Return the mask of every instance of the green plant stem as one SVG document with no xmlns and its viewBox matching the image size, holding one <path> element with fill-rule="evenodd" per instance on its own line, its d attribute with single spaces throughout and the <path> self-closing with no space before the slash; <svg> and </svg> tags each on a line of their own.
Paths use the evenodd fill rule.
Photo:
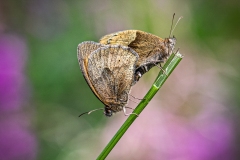
<svg viewBox="0 0 240 160">
<path fill-rule="evenodd" d="M 171 55 L 163 67 L 163 69 L 165 72 L 165 73 L 161 70 L 158 75 L 155 81 L 150 89 L 133 112 L 139 115 L 161 87 L 164 83 L 168 77 L 172 72 L 181 60 L 182 60 L 183 56 L 178 52 L 179 53 L 173 54 Z M 101 160 L 105 159 L 110 152 L 120 139 L 134 121 L 137 117 L 136 115 L 132 114 L 131 114 L 124 123 L 118 131 L 104 149 L 98 157 L 97 160 Z"/>
</svg>

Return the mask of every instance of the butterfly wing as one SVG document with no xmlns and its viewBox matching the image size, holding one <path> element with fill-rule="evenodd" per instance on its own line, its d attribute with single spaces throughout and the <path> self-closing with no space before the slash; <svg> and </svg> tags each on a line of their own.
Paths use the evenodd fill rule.
<svg viewBox="0 0 240 160">
<path fill-rule="evenodd" d="M 139 55 L 139 59 L 137 65 L 138 66 L 149 63 L 151 61 L 152 57 L 155 57 L 164 52 L 164 39 L 149 33 L 141 31 L 137 31 L 135 40 L 128 45 L 131 48 L 136 51 Z M 155 58 L 154 60 L 156 60 Z"/>
<path fill-rule="evenodd" d="M 117 45 L 128 46 L 131 42 L 135 40 L 136 36 L 136 31 L 138 30 L 124 30 L 126 31 L 121 31 L 114 33 L 106 35 L 101 38 L 99 42 L 102 44 L 109 45 Z"/>
<path fill-rule="evenodd" d="M 157 64 L 165 61 L 169 55 L 168 48 L 165 43 L 165 40 L 159 37 L 149 33 L 138 30 L 126 30 L 107 35 L 101 38 L 99 42 L 102 44 L 107 44 L 111 45 L 115 44 L 120 45 L 127 46 L 129 47 L 138 53 L 139 57 L 138 62 L 137 60 L 136 67 L 137 69 L 135 75 L 135 81 L 138 81 L 141 76 L 148 71 Z"/>
<path fill-rule="evenodd" d="M 135 64 L 138 58 L 138 54 L 133 50 L 131 48 L 118 45 L 119 46 L 106 46 L 107 47 L 102 47 L 91 53 L 88 59 L 87 70 L 88 70 L 89 78 L 97 94 L 104 104 L 108 106 L 115 105 L 119 104 L 119 102 L 122 104 L 126 104 L 128 100 L 128 94 L 134 80 Z"/>
<path fill-rule="evenodd" d="M 131 48 L 138 53 L 139 57 L 137 64 L 137 68 L 138 67 L 142 65 L 147 65 L 151 59 L 154 59 L 156 55 L 162 54 L 160 53 L 164 51 L 162 47 L 163 46 L 164 48 L 164 39 L 161 38 L 152 34 L 138 30 L 124 30 L 126 31 L 122 31 L 110 34 L 105 36 L 100 39 L 99 43 L 103 44 L 116 45 L 120 45 L 127 46 Z M 150 64 L 152 64 L 151 61 Z"/>
<path fill-rule="evenodd" d="M 77 54 L 80 67 L 82 73 L 86 81 L 93 92 L 96 96 L 98 99 L 99 97 L 96 92 L 90 80 L 89 81 L 89 76 L 86 64 L 87 64 L 88 58 L 91 53 L 101 47 L 102 45 L 98 43 L 96 43 L 92 41 L 87 41 L 83 42 L 78 45 L 78 49 Z"/>
</svg>

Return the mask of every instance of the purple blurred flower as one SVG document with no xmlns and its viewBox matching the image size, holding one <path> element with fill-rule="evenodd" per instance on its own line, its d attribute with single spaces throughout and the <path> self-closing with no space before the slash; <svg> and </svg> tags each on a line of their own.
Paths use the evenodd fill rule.
<svg viewBox="0 0 240 160">
<path fill-rule="evenodd" d="M 36 158 L 36 151 L 37 147 L 36 140 L 34 136 L 28 128 L 26 121 L 29 117 L 24 112 L 20 112 L 23 108 L 27 100 L 25 96 L 27 92 L 26 90 L 24 70 L 25 65 L 26 61 L 26 55 L 27 53 L 26 44 L 24 40 L 14 35 L 1 34 L 0 37 L 0 111 L 1 115 L 0 122 L 0 160 L 31 160 Z"/>
<path fill-rule="evenodd" d="M 23 102 L 22 96 L 24 81 L 24 74 L 23 74 L 25 62 L 26 52 L 27 54 L 26 46 L 23 40 L 19 39 L 14 36 L 5 35 L 1 35 L 0 42 L 0 89 L 1 87 L 0 94 L 0 111 L 12 111 L 20 108 Z"/>
<path fill-rule="evenodd" d="M 23 126 L 21 119 L 17 118 L 14 119 L 10 118 L 6 118 L 5 120 L 1 120 L 0 125 L 1 130 L 0 131 L 0 159 L 3 160 L 31 160 L 35 159 L 36 155 L 36 141 L 35 136 L 31 133 L 30 133 L 28 129 Z"/>
</svg>

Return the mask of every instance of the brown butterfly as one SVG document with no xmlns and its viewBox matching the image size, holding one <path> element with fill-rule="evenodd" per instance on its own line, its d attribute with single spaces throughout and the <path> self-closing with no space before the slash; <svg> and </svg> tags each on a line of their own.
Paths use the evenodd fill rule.
<svg viewBox="0 0 240 160">
<path fill-rule="evenodd" d="M 138 81 L 141 76 L 148 71 L 153 67 L 160 63 L 164 63 L 172 53 L 174 49 L 174 47 L 176 43 L 176 39 L 175 36 L 171 37 L 172 32 L 174 29 L 172 31 L 172 25 L 169 37 L 164 39 L 161 38 L 152 34 L 143 31 L 137 30 L 127 30 L 114 33 L 106 35 L 101 38 L 99 42 L 102 44 L 107 45 L 118 45 L 127 46 L 131 48 L 138 53 L 139 57 L 138 62 L 137 60 L 136 66 L 135 81 Z M 182 17 L 180 17 L 177 22 L 176 25 L 178 22 Z M 174 17 L 175 13 L 173 16 L 173 20 L 175 18 Z"/>
<path fill-rule="evenodd" d="M 126 105 L 128 101 L 128 95 L 130 91 L 132 85 L 134 81 L 134 74 L 136 70 L 136 63 L 138 59 L 138 54 L 132 49 L 128 47 L 117 45 L 101 45 L 101 44 L 89 41 L 79 43 L 78 48 L 78 59 L 82 73 L 89 86 L 98 99 L 104 104 L 105 104 L 104 113 L 107 116 L 112 116 L 112 113 L 118 112 L 123 110 L 125 115 L 130 115 L 126 113 Z M 86 113 L 90 114 L 92 111 Z"/>
<path fill-rule="evenodd" d="M 136 64 L 136 81 L 138 81 L 141 76 L 148 71 L 157 64 L 165 62 L 172 52 L 176 43 L 176 39 L 174 36 L 171 38 L 167 38 L 163 39 L 152 34 L 138 30 L 124 30 L 126 31 L 122 31 L 110 34 L 105 36 L 100 39 L 100 43 L 106 45 L 118 45 L 127 46 L 131 48 L 137 52 L 139 56 L 139 58 Z"/>
</svg>

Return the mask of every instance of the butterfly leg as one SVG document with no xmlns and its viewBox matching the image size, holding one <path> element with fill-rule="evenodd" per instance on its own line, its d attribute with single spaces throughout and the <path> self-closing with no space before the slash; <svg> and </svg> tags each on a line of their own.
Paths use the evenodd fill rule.
<svg viewBox="0 0 240 160">
<path fill-rule="evenodd" d="M 138 118 L 139 115 L 135 113 L 129 113 L 131 114 L 126 113 L 126 107 L 123 107 L 123 111 L 125 116 L 128 116 L 132 114 L 136 115 Z"/>
<path fill-rule="evenodd" d="M 153 64 L 163 71 L 163 72 L 167 77 L 168 75 L 164 69 L 162 67 L 161 62 L 160 65 L 158 65 L 154 62 L 152 62 Z"/>
<path fill-rule="evenodd" d="M 166 76 L 168 76 L 168 75 L 162 67 L 160 63 L 159 67 L 157 64 L 156 66 L 161 69 Z"/>
<path fill-rule="evenodd" d="M 135 103 L 138 103 L 133 100 L 129 98 L 129 100 Z"/>
<path fill-rule="evenodd" d="M 128 94 L 135 99 L 139 100 L 143 100 L 145 99 L 141 99 L 133 96 L 134 95 Z"/>
<path fill-rule="evenodd" d="M 156 66 L 161 69 L 166 76 L 168 76 L 165 70 L 162 68 L 161 63 L 165 62 L 162 60 L 156 60 L 154 61 L 147 61 L 150 63 L 154 64 L 154 66 Z M 161 66 L 158 66 L 158 62 L 160 65 Z M 145 70 L 144 74 L 146 72 Z"/>
</svg>

